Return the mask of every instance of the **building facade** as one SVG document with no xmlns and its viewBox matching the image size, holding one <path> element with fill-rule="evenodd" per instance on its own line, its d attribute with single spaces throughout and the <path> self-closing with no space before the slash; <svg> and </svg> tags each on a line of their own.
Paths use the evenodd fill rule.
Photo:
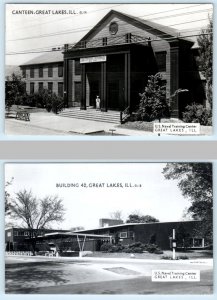
<svg viewBox="0 0 217 300">
<path fill-rule="evenodd" d="M 27 94 L 32 94 L 37 93 L 41 90 L 45 89 L 62 97 L 63 97 L 64 93 L 63 78 L 63 55 L 59 50 L 55 48 L 50 53 L 46 53 L 20 66 L 22 71 L 22 75 L 25 81 L 26 85 L 26 90 Z"/>
<path fill-rule="evenodd" d="M 192 249 L 203 249 L 209 246 L 208 242 L 205 237 L 198 234 L 198 230 L 202 221 L 181 221 L 177 222 L 167 222 L 145 223 L 128 223 L 109 226 L 106 222 L 103 227 L 86 230 L 81 230 L 72 232 L 65 230 L 38 230 L 36 239 L 37 243 L 36 248 L 39 250 L 49 249 L 48 244 L 54 244 L 58 249 L 62 250 L 79 251 L 79 244 L 85 240 L 83 251 L 99 251 L 102 244 L 107 243 L 129 245 L 138 242 L 145 244 L 155 244 L 162 249 L 165 250 L 171 249 L 172 245 L 172 237 L 173 229 L 175 229 L 177 234 L 181 231 L 185 233 L 188 237 L 188 247 Z M 18 228 L 10 228 L 5 231 L 5 246 L 7 251 L 27 251 L 31 250 L 31 243 L 30 232 L 28 229 Z M 181 242 L 178 245 L 179 249 L 184 247 Z"/>
<path fill-rule="evenodd" d="M 99 96 L 101 111 L 115 110 L 122 111 L 128 108 L 130 112 L 135 111 L 139 105 L 140 95 L 144 90 L 149 76 L 160 72 L 162 76 L 162 84 L 165 85 L 167 97 L 170 100 L 171 117 L 181 117 L 186 105 L 194 102 L 204 104 L 206 98 L 203 83 L 196 62 L 197 51 L 193 48 L 194 42 L 179 36 L 174 29 L 112 10 L 99 22 L 76 44 L 65 44 L 62 61 L 49 61 L 49 55 L 54 55 L 49 53 L 20 67 L 26 75 L 27 92 L 31 93 L 43 87 L 51 89 L 60 95 L 58 85 L 62 86 L 63 79 L 63 94 L 66 107 L 80 106 L 84 111 L 87 107 L 96 107 L 96 97 Z M 57 75 L 58 64 L 63 64 L 63 77 Z M 49 66 L 53 68 L 54 76 L 49 78 Z M 188 92 L 173 95 L 179 89 L 184 89 Z M 36 77 L 33 78 L 33 71 Z M 48 59 L 48 64 L 44 58 Z"/>
</svg>

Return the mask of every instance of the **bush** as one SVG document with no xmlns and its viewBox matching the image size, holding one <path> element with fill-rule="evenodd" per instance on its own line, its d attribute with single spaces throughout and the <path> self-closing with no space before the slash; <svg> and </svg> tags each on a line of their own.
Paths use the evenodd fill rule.
<svg viewBox="0 0 217 300">
<path fill-rule="evenodd" d="M 183 121 L 187 123 L 200 123 L 200 125 L 212 126 L 212 113 L 210 109 L 206 109 L 203 105 L 194 103 L 192 105 L 188 105 L 183 113 Z"/>
<path fill-rule="evenodd" d="M 185 255 L 181 255 L 177 257 L 177 259 L 184 260 L 190 259 L 189 258 L 189 257 Z"/>
<path fill-rule="evenodd" d="M 146 249 L 149 253 L 153 253 L 160 248 L 156 247 L 158 246 L 154 244 L 148 244 L 147 246 L 146 244 Z"/>
<path fill-rule="evenodd" d="M 158 248 L 158 250 L 157 248 L 154 252 L 154 254 L 163 254 L 164 252 L 162 250 Z"/>
<path fill-rule="evenodd" d="M 114 245 L 107 243 L 105 243 L 101 245 L 100 250 L 100 251 L 105 252 L 109 252 L 109 251 L 112 247 Z"/>
</svg>

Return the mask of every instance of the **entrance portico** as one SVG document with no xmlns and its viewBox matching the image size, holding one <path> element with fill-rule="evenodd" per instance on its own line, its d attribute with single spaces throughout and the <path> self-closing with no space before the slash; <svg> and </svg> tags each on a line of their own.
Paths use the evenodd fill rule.
<svg viewBox="0 0 217 300">
<path fill-rule="evenodd" d="M 141 58 L 140 54 L 147 54 L 150 58 L 151 48 L 146 45 L 125 44 L 123 45 L 119 45 L 97 48 L 91 48 L 79 49 L 73 48 L 69 50 L 68 45 L 65 45 L 65 50 L 64 55 L 65 65 L 68 69 L 67 72 L 69 75 L 72 70 L 68 68 L 71 64 L 70 61 L 79 60 L 80 66 L 81 89 L 80 102 L 80 109 L 84 110 L 89 106 L 95 107 L 95 100 L 98 95 L 101 101 L 100 106 L 102 111 L 112 110 L 116 110 L 120 111 L 132 106 L 131 103 L 131 95 L 136 86 L 142 92 L 147 76 L 154 71 L 154 68 L 150 69 L 147 64 L 147 60 Z M 71 94 L 72 84 L 69 83 L 68 77 L 64 80 L 67 95 Z M 138 60 L 140 56 L 141 61 L 140 64 L 136 64 L 132 69 L 131 65 L 132 61 Z M 137 101 L 139 96 L 137 92 Z M 138 76 L 140 79 L 138 82 Z"/>
</svg>

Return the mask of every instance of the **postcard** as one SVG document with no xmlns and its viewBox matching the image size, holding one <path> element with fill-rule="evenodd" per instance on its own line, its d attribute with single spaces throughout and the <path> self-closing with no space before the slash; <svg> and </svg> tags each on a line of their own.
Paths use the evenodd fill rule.
<svg viewBox="0 0 217 300">
<path fill-rule="evenodd" d="M 5 163 L 5 294 L 81 294 L 114 295 L 118 294 L 149 295 L 187 295 L 207 295 L 213 292 L 213 166 L 211 162 L 135 163 Z"/>
<path fill-rule="evenodd" d="M 51 135 L 82 136 L 86 135 L 101 136 L 160 136 L 197 136 L 212 135 L 212 97 L 213 5 L 208 3 L 134 4 L 124 3 L 78 4 L 20 4 L 6 4 L 6 35 L 5 50 L 6 54 L 5 79 L 6 88 L 5 97 L 5 134 L 10 135 Z"/>
</svg>

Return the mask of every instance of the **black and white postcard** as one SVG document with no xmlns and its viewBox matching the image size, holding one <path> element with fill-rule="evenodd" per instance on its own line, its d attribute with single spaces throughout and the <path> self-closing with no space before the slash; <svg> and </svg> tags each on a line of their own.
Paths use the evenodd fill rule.
<svg viewBox="0 0 217 300">
<path fill-rule="evenodd" d="M 212 96 L 213 10 L 213 5 L 208 3 L 132 4 L 127 3 L 75 4 L 36 4 L 6 4 L 5 79 L 6 90 L 5 95 L 5 134 L 10 135 L 54 135 L 75 136 L 79 135 L 110 136 L 142 136 L 175 135 L 176 138 L 183 135 L 194 136 L 212 135 Z"/>
<path fill-rule="evenodd" d="M 213 186 L 212 162 L 174 162 L 170 163 L 11 163 L 5 164 L 5 293 L 10 294 L 87 294 L 115 295 L 119 294 L 150 295 L 207 295 L 213 293 Z"/>
</svg>

